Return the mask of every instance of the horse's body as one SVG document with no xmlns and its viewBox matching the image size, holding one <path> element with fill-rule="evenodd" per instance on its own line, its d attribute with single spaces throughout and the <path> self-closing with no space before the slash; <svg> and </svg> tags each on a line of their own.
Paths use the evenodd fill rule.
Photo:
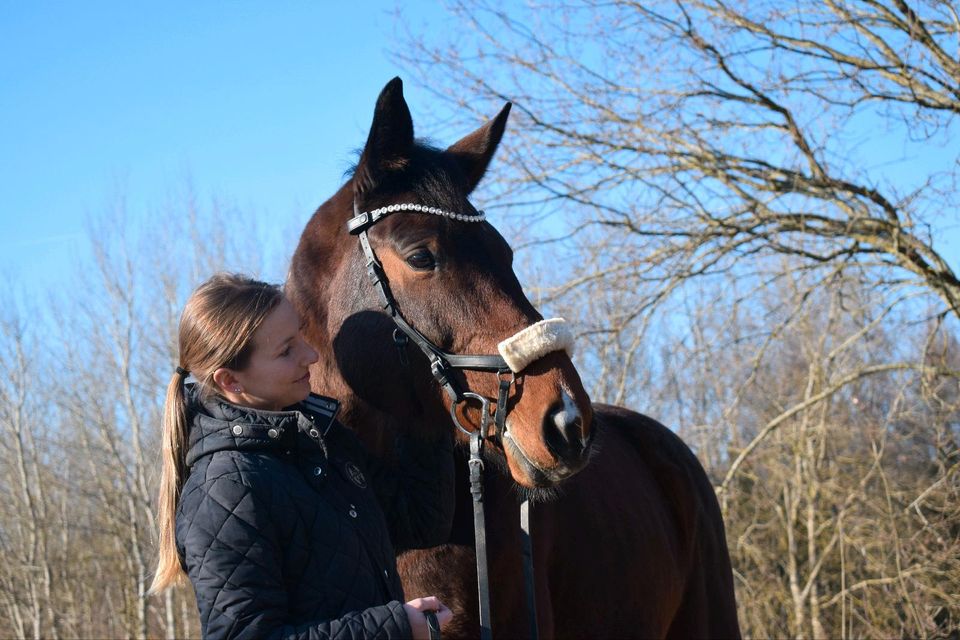
<svg viewBox="0 0 960 640">
<path fill-rule="evenodd" d="M 534 503 L 531 516 L 538 618 L 542 637 L 733 637 L 739 635 L 730 566 L 719 509 L 711 486 L 695 457 L 676 435 L 653 420 L 621 408 L 599 405 L 592 409 L 567 356 L 553 353 L 524 369 L 510 402 L 512 448 L 489 451 L 484 485 L 494 638 L 527 637 L 529 626 L 523 593 L 518 484 L 541 496 L 557 485 L 555 498 Z M 381 93 L 369 142 L 353 179 L 319 209 L 307 225 L 291 266 L 287 292 L 304 317 L 307 337 L 321 354 L 312 378 L 318 391 L 342 399 L 341 421 L 357 431 L 372 449 L 389 457 L 392 433 L 402 429 L 427 438 L 453 428 L 448 405 L 417 352 L 404 367 L 390 337 L 394 326 L 372 293 L 357 244 L 344 228 L 358 198 L 371 198 L 379 203 L 431 197 L 430 189 L 453 189 L 437 182 L 434 168 L 426 185 L 404 183 L 389 172 L 414 171 L 417 162 L 439 162 L 465 197 L 483 173 L 502 132 L 507 109 L 492 123 L 444 152 L 412 146 L 412 130 L 397 80 Z M 385 271 L 409 320 L 453 349 L 490 352 L 491 342 L 540 317 L 523 298 L 495 232 L 483 223 L 469 237 L 461 225 L 398 213 L 411 219 L 396 223 L 377 238 Z M 477 637 L 476 575 L 469 489 L 464 462 L 459 467 L 457 516 L 449 544 L 433 549 L 406 551 L 398 560 L 408 597 L 437 595 L 457 613 L 444 637 Z M 409 270 L 403 261 L 407 245 L 430 246 L 437 259 L 433 270 Z M 486 396 L 494 383 L 473 372 L 459 379 Z M 459 263 L 452 250 L 472 247 L 485 255 Z M 463 164 L 463 171 L 443 165 L 451 156 Z M 489 314 L 490 337 L 480 325 L 482 313 Z M 431 286 L 436 297 L 417 309 L 414 302 L 427 298 Z M 383 168 L 370 168 L 380 153 Z M 421 265 L 420 254 L 408 263 Z M 456 244 L 461 232 L 468 242 Z M 455 277 L 442 280 L 445 269 Z M 410 142 L 392 142 L 397 135 Z"/>
<path fill-rule="evenodd" d="M 531 518 L 540 633 L 544 638 L 652 638 L 735 637 L 738 627 L 729 565 L 719 510 L 711 487 L 692 453 L 671 431 L 647 417 L 616 407 L 597 405 L 595 417 L 600 434 L 595 455 L 585 469 L 565 483 L 558 499 L 536 504 Z M 445 547 L 405 552 L 399 561 L 408 595 L 435 594 L 467 613 L 457 617 L 449 637 L 477 637 L 476 596 L 472 526 L 466 478 L 460 478 L 458 515 L 451 544 Z M 512 480 L 501 474 L 491 474 L 487 482 L 488 542 L 491 561 L 494 638 L 527 638 L 528 623 L 522 587 L 518 498 Z"/>
</svg>

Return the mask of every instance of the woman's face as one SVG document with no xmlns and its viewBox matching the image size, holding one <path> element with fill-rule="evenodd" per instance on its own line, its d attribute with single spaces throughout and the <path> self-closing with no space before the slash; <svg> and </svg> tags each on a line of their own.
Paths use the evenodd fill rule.
<svg viewBox="0 0 960 640">
<path fill-rule="evenodd" d="M 302 338 L 300 318 L 290 302 L 285 298 L 267 316 L 254 334 L 253 349 L 248 365 L 241 371 L 230 371 L 234 379 L 221 387 L 228 399 L 237 404 L 265 410 L 279 410 L 305 399 L 311 390 L 309 366 L 318 360 L 318 353 Z"/>
</svg>

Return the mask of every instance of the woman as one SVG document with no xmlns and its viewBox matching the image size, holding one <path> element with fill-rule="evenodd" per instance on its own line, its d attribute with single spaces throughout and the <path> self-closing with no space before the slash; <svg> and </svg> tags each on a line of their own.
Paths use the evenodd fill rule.
<svg viewBox="0 0 960 640">
<path fill-rule="evenodd" d="M 204 638 L 428 638 L 427 617 L 445 624 L 453 615 L 436 597 L 421 598 L 402 604 L 402 589 L 396 569 L 395 549 L 443 543 L 451 526 L 453 502 L 452 440 L 429 444 L 412 440 L 401 443 L 398 464 L 391 470 L 368 456 L 356 436 L 334 420 L 337 401 L 311 394 L 309 367 L 318 355 L 302 338 L 300 318 L 278 287 L 239 276 L 218 274 L 199 287 L 187 302 L 179 326 L 179 365 L 168 388 L 163 425 L 163 462 L 159 500 L 159 564 L 150 592 L 156 593 L 181 579 L 186 571 L 195 589 Z M 185 383 L 189 374 L 198 382 Z"/>
</svg>

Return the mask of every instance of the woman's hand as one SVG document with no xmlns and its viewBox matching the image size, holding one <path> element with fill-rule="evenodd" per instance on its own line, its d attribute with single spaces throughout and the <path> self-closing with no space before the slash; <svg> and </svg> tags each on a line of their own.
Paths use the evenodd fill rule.
<svg viewBox="0 0 960 640">
<path fill-rule="evenodd" d="M 434 611 L 442 629 L 452 618 L 452 611 L 437 598 L 432 596 L 412 600 L 403 605 L 411 628 L 414 640 L 429 640 L 429 632 L 423 611 Z"/>
</svg>

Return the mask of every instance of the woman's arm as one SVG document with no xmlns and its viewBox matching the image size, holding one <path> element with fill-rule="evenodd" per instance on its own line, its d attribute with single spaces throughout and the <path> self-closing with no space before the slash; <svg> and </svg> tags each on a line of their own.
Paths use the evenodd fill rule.
<svg viewBox="0 0 960 640">
<path fill-rule="evenodd" d="M 283 550 L 279 542 L 269 506 L 232 473 L 197 486 L 181 498 L 181 515 L 178 519 L 177 539 L 196 595 L 204 638 L 269 638 L 290 640 L 383 638 L 410 638 L 412 633 L 403 604 L 397 601 L 346 614 L 338 618 L 293 625 L 287 618 L 287 594 L 281 573 Z"/>
<path fill-rule="evenodd" d="M 393 460 L 389 462 L 367 453 L 367 465 L 372 477 L 373 487 L 386 517 L 396 552 L 411 548 L 423 548 L 448 542 L 454 514 L 454 470 L 453 439 L 451 433 L 444 433 L 437 440 L 429 441 L 406 435 L 397 435 Z"/>
</svg>

